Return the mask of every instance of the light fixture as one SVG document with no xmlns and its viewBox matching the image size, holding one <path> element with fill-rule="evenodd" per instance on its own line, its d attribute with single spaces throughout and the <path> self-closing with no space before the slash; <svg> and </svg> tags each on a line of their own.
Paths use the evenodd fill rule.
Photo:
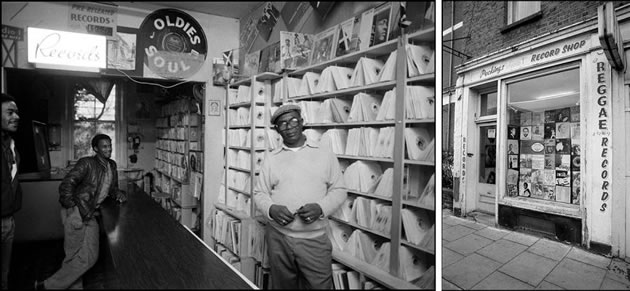
<svg viewBox="0 0 630 291">
<path fill-rule="evenodd" d="M 569 96 L 580 93 L 577 91 L 571 91 L 567 92 L 563 92 L 549 95 L 545 95 L 537 97 L 534 98 L 537 100 L 542 100 L 551 99 Z"/>
</svg>

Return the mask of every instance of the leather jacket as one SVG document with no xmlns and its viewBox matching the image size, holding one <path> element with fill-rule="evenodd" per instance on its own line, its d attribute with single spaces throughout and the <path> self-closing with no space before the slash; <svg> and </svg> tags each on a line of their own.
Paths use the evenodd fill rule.
<svg viewBox="0 0 630 291">
<path fill-rule="evenodd" d="M 12 180 L 9 160 L 10 160 L 9 154 L 10 149 L 9 145 L 11 139 L 6 132 L 2 131 L 2 137 L 1 174 L 2 185 L 1 188 L 1 214 L 2 218 L 11 216 L 21 208 L 22 198 L 22 191 L 17 176 Z M 14 160 L 19 172 L 20 157 L 16 147 L 15 152 Z"/>
<path fill-rule="evenodd" d="M 71 208 L 77 205 L 83 221 L 87 221 L 93 217 L 97 207 L 97 199 L 101 189 L 106 172 L 106 165 L 96 156 L 80 158 L 74 167 L 65 177 L 59 187 L 59 201 L 64 208 Z M 108 196 L 117 199 L 121 192 L 118 188 L 117 166 L 114 160 L 107 159 L 113 174 L 110 189 L 109 187 Z"/>
</svg>

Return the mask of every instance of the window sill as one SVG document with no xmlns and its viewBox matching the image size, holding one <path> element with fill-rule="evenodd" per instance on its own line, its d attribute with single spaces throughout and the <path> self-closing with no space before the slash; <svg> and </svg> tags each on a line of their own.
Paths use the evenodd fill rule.
<svg viewBox="0 0 630 291">
<path fill-rule="evenodd" d="M 541 18 L 542 18 L 542 11 L 540 11 L 533 14 L 522 19 L 507 25 L 500 30 L 502 34 L 506 33 L 514 29 L 515 28 L 526 24 L 537 20 Z"/>
<path fill-rule="evenodd" d="M 523 197 L 500 197 L 498 203 L 503 205 L 520 208 L 541 212 L 574 218 L 578 219 L 582 219 L 582 212 L 579 205 L 575 204 L 569 204 L 557 202 Z"/>
</svg>

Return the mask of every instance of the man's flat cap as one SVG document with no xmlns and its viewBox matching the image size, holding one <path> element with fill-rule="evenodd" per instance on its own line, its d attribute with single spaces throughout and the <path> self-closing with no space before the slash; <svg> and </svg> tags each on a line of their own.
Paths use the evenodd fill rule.
<svg viewBox="0 0 630 291">
<path fill-rule="evenodd" d="M 301 108 L 299 105 L 295 104 L 287 104 L 280 106 L 274 113 L 271 118 L 271 123 L 275 125 L 277 118 L 286 113 L 293 111 L 295 111 L 301 114 Z"/>
</svg>

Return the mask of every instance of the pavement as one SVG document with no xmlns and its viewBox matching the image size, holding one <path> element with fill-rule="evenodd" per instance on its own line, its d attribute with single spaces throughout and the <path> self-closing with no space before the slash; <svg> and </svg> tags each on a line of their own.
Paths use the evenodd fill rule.
<svg viewBox="0 0 630 291">
<path fill-rule="evenodd" d="M 447 210 L 443 209 L 442 240 L 442 290 L 490 289 L 495 290 L 575 290 L 579 289 L 592 290 L 630 290 L 630 263 L 618 258 L 604 256 L 590 252 L 583 248 L 565 243 L 492 226 L 494 222 L 491 217 L 481 215 L 464 218 L 454 216 Z"/>
</svg>

